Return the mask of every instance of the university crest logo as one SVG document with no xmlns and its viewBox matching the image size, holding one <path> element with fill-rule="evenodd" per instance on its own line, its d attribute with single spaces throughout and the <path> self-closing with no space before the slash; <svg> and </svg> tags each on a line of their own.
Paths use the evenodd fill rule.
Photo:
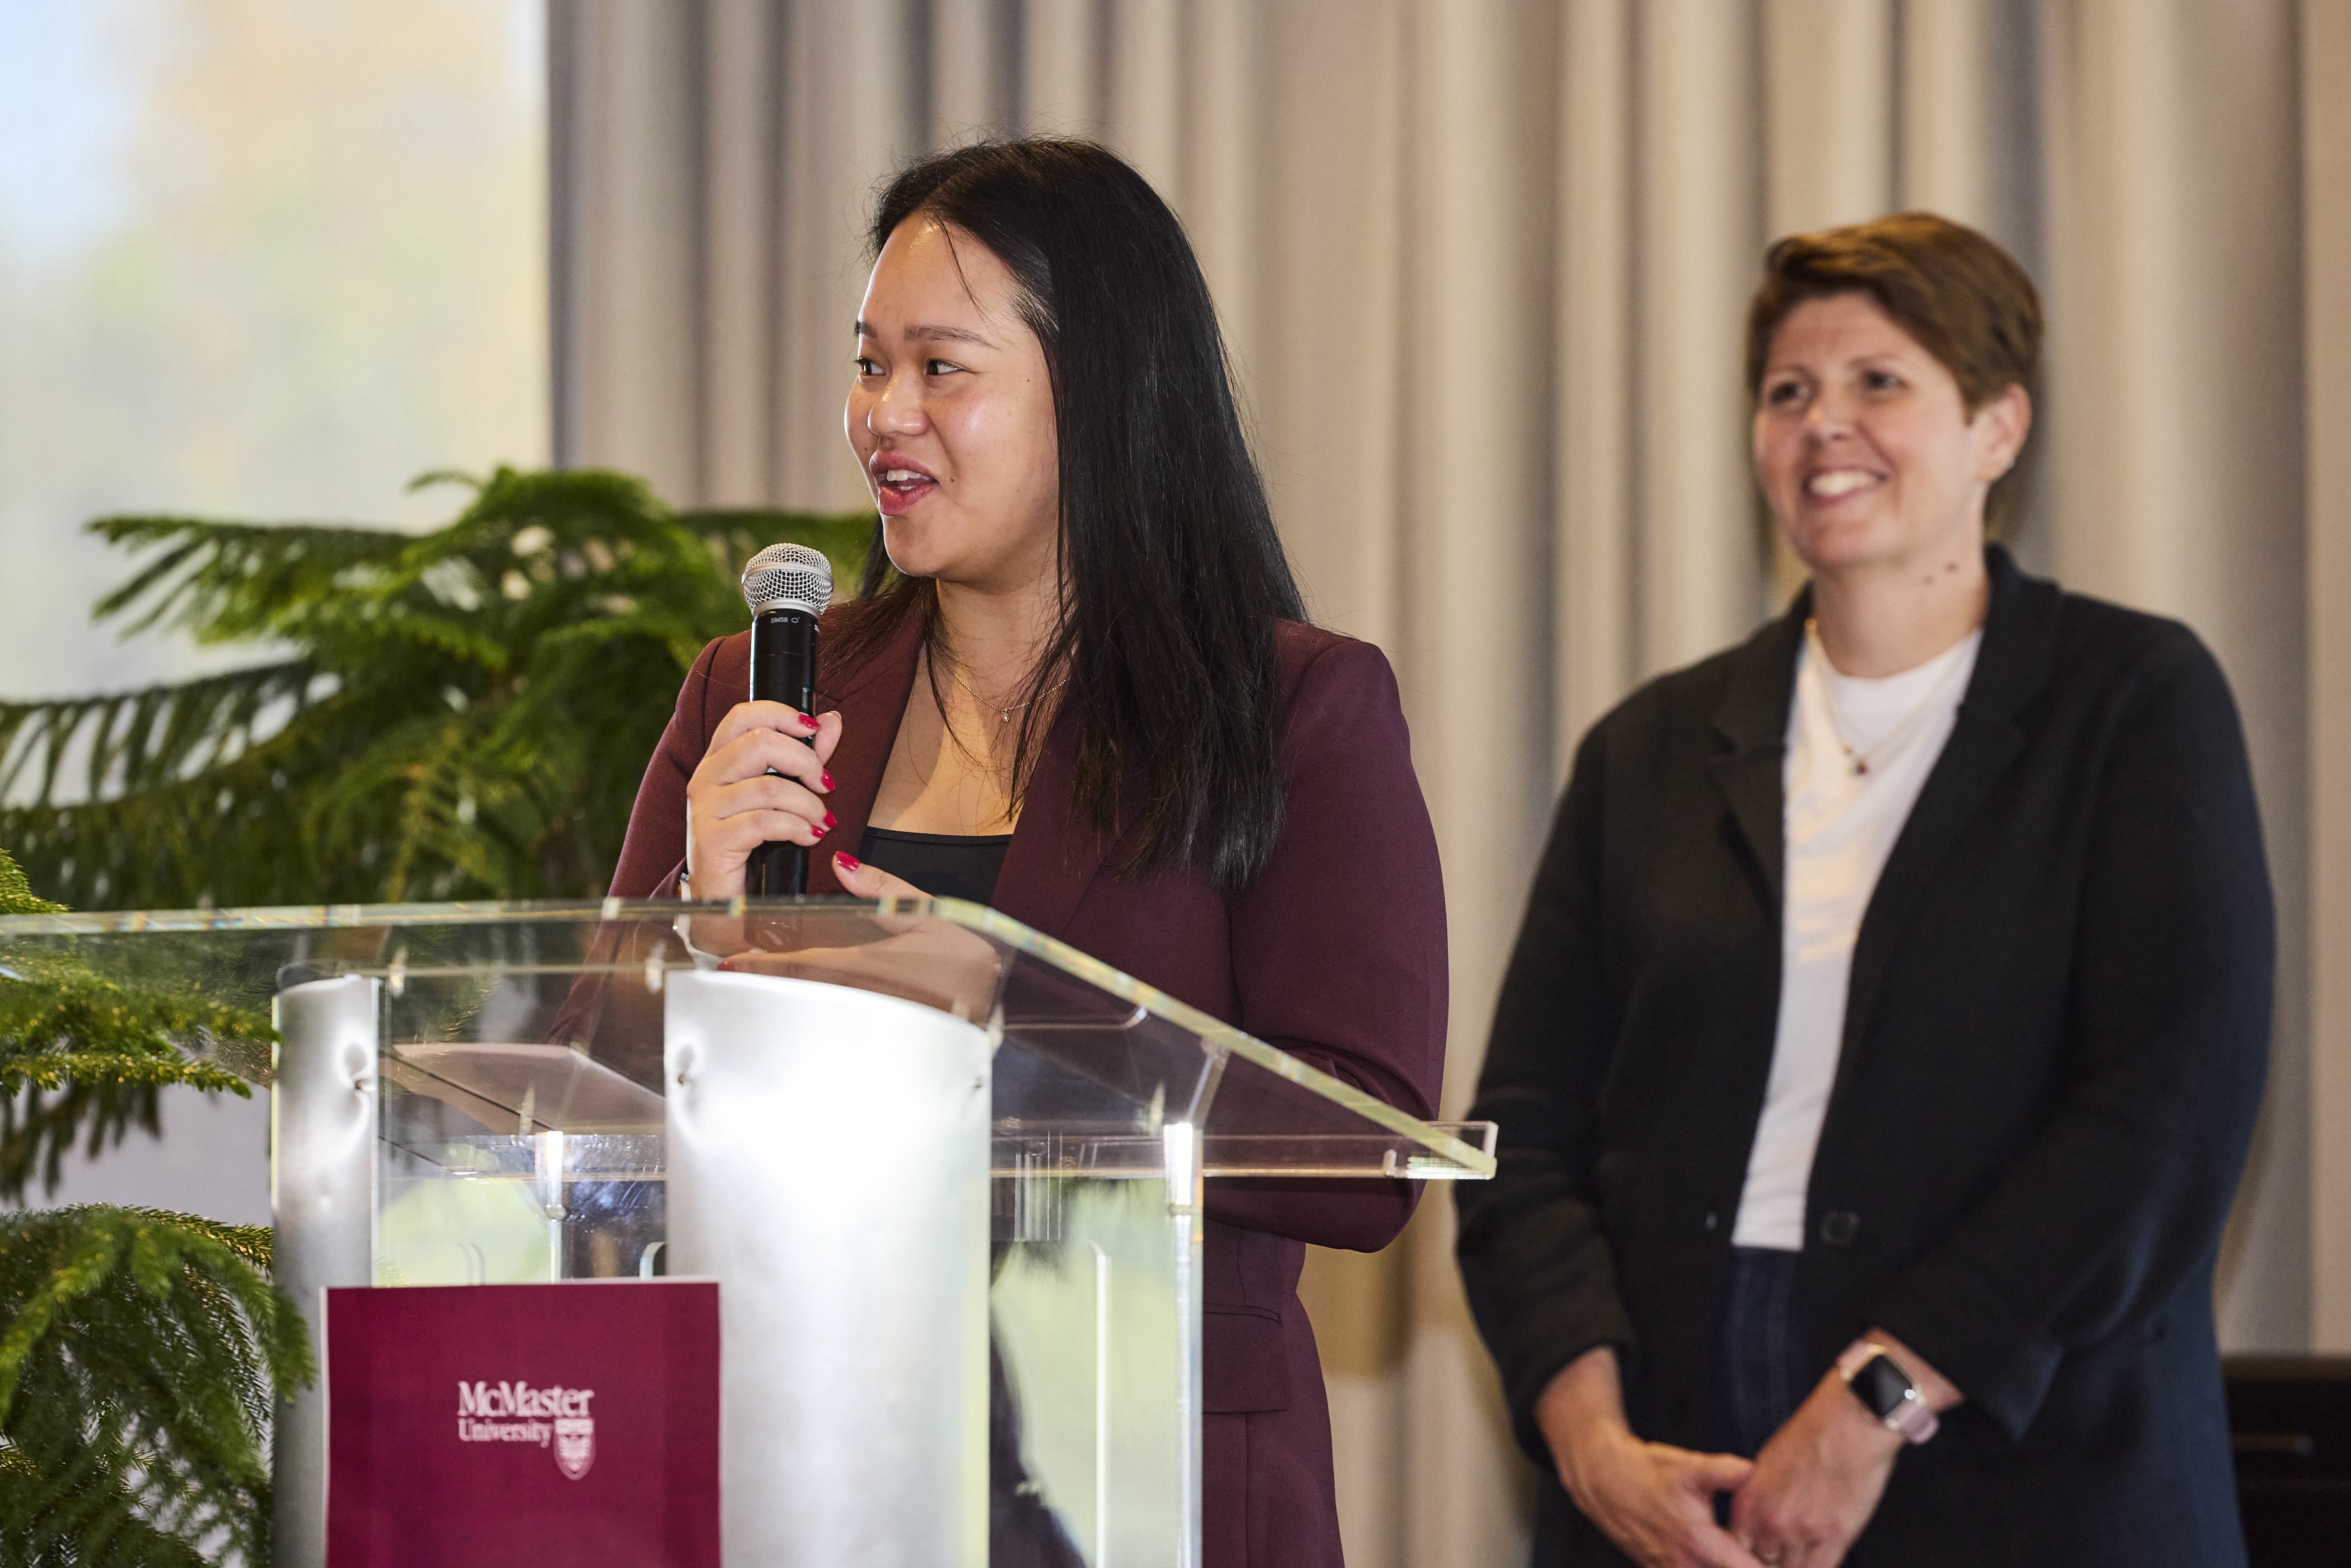
<svg viewBox="0 0 2351 1568">
<path fill-rule="evenodd" d="M 554 1422 L 554 1449 L 557 1465 L 569 1479 L 579 1480 L 590 1470 L 594 1459 L 594 1422 L 592 1417 L 558 1417 Z"/>
</svg>

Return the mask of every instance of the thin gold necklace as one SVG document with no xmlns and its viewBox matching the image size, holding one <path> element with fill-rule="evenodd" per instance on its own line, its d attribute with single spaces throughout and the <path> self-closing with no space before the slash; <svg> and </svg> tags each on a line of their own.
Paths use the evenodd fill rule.
<svg viewBox="0 0 2351 1568">
<path fill-rule="evenodd" d="M 1852 777 L 1865 777 L 1871 773 L 1871 759 L 1905 742 L 1915 730 L 1921 728 L 1943 686 L 1940 682 L 1923 696 L 1904 720 L 1867 747 L 1858 751 L 1843 737 L 1834 701 L 1829 699 L 1828 684 L 1823 680 L 1822 688 L 1823 705 L 1832 732 L 1844 756 Z M 1808 617 L 1804 629 L 1817 656 L 1829 667 L 1825 649 L 1819 637 L 1816 620 Z"/>
<path fill-rule="evenodd" d="M 961 688 L 979 706 L 998 715 L 1000 726 L 1008 726 L 1013 716 L 1061 687 L 1067 681 L 1066 673 L 1048 686 L 1026 698 L 1008 706 L 1000 705 L 984 696 L 966 679 L 960 663 L 950 654 L 942 653 L 942 660 L 948 664 L 951 680 Z"/>
</svg>

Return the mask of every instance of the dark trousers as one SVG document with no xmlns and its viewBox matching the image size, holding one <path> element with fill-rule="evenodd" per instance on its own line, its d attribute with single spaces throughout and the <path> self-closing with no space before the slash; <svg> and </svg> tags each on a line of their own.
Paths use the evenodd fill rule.
<svg viewBox="0 0 2351 1568">
<path fill-rule="evenodd" d="M 1798 1251 L 1735 1248 L 1719 1315 L 1710 1377 L 1707 1442 L 1708 1450 L 1751 1458 L 1810 1393 L 1824 1368 L 1811 1365 L 1806 1356 L 1798 1288 Z"/>
</svg>

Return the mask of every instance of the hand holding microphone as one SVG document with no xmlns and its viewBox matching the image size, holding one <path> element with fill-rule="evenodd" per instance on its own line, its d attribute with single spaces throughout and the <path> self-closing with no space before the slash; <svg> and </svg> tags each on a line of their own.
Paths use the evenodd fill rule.
<svg viewBox="0 0 2351 1568">
<path fill-rule="evenodd" d="M 805 892 L 808 852 L 834 823 L 822 798 L 833 786 L 825 767 L 841 737 L 839 715 L 810 716 L 816 676 L 817 621 L 831 595 L 831 566 L 820 553 L 799 545 L 771 546 L 753 558 L 742 575 L 746 601 L 753 612 L 749 691 L 721 722 L 688 784 L 688 867 L 695 897 L 768 896 Z"/>
</svg>

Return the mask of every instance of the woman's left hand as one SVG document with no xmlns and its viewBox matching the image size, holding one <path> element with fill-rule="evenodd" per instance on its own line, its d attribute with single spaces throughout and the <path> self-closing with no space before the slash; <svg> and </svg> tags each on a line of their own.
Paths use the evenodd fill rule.
<svg viewBox="0 0 2351 1568">
<path fill-rule="evenodd" d="M 737 950 L 719 966 L 723 969 L 812 979 L 905 998 L 977 1023 L 987 1019 L 996 997 L 1002 960 L 989 941 L 958 925 L 931 917 L 888 914 L 874 916 L 874 925 L 891 934 L 878 940 L 845 946 L 762 948 Z M 900 878 L 862 862 L 845 852 L 834 855 L 836 875 L 844 889 L 855 897 L 923 899 L 929 895 Z"/>
<path fill-rule="evenodd" d="M 1835 1568 L 1868 1521 L 1881 1497 L 1904 1439 L 1876 1420 L 1833 1370 L 1760 1451 L 1750 1476 L 1733 1496 L 1731 1532 L 1763 1563 L 1773 1568 Z"/>
<path fill-rule="evenodd" d="M 902 898 L 926 898 L 929 894 L 893 874 L 864 863 L 845 852 L 833 854 L 835 876 L 843 889 L 852 896 L 862 899 Z"/>
</svg>

